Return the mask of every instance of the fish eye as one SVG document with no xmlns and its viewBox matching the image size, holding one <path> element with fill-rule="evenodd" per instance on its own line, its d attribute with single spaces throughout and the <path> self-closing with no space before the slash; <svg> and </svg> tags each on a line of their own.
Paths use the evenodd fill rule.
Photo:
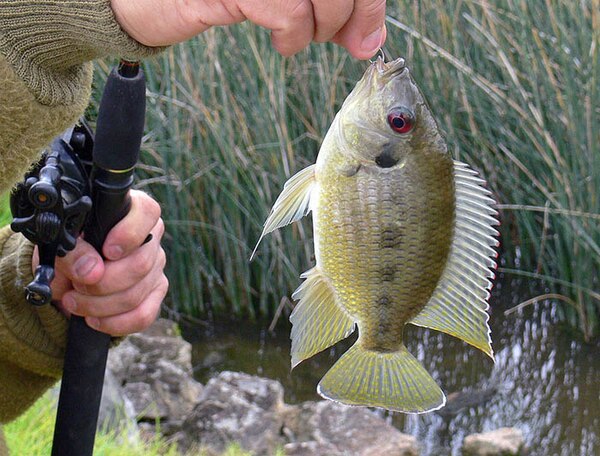
<svg viewBox="0 0 600 456">
<path fill-rule="evenodd" d="M 413 112 L 409 109 L 405 107 L 396 107 L 391 110 L 388 114 L 387 119 L 389 125 L 394 132 L 401 134 L 405 134 L 409 132 L 414 128 L 415 122 L 415 116 Z"/>
</svg>

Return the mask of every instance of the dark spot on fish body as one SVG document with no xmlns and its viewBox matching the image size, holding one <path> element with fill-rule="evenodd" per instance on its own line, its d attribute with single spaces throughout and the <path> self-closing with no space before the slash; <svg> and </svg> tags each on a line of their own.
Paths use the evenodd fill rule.
<svg viewBox="0 0 600 456">
<path fill-rule="evenodd" d="M 393 305 L 393 301 L 390 296 L 386 294 L 382 294 L 376 299 L 377 319 L 377 339 L 379 339 L 387 334 L 389 334 L 391 330 L 391 326 L 392 322 L 390 318 L 390 311 Z M 377 344 L 384 344 L 384 340 L 380 340 Z"/>
<path fill-rule="evenodd" d="M 380 249 L 400 249 L 403 244 L 404 233 L 400 226 L 387 226 L 382 229 L 380 236 Z"/>
<path fill-rule="evenodd" d="M 390 264 L 392 265 L 386 265 L 382 267 L 381 268 L 378 272 L 380 278 L 382 282 L 391 282 L 394 280 L 397 268 L 395 264 Z"/>
<path fill-rule="evenodd" d="M 392 304 L 392 300 L 389 295 L 383 294 L 377 299 L 376 304 L 380 309 L 383 308 L 388 308 Z"/>
</svg>

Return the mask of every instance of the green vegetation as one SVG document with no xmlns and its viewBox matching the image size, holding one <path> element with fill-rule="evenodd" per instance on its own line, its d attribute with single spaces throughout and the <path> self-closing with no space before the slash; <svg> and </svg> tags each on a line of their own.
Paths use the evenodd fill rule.
<svg viewBox="0 0 600 456">
<path fill-rule="evenodd" d="M 398 20 L 390 19 L 389 28 L 401 34 L 394 55 L 402 48 L 447 135 L 451 149 L 481 169 L 501 204 L 504 271 L 543 280 L 549 289 L 544 298 L 560 301 L 563 317 L 589 339 L 600 330 L 600 224 L 600 24 L 600 3 L 596 0 L 577 2 L 562 0 L 550 2 L 505 1 L 495 2 L 461 1 L 445 2 L 419 1 L 419 8 L 407 7 L 392 13 Z"/>
<path fill-rule="evenodd" d="M 39 456 L 51 454 L 57 399 L 55 394 L 49 392 L 43 396 L 25 413 L 16 420 L 4 426 L 4 430 L 10 454 L 17 455 Z M 160 437 L 151 438 L 141 442 L 128 439 L 127 431 L 116 429 L 109 431 L 100 431 L 96 436 L 94 451 L 94 456 L 177 456 L 181 454 L 175 445 Z M 222 456 L 251 456 L 248 452 L 244 451 L 239 445 L 234 443 L 228 447 Z M 206 453 L 200 450 L 187 452 L 185 456 L 202 456 Z M 283 451 L 277 451 L 276 456 L 282 455 Z"/>
<path fill-rule="evenodd" d="M 600 6 L 598 0 L 527 2 L 523 0 L 505 0 L 497 2 L 424 0 L 416 3 L 405 0 L 391 5 L 386 52 L 390 57 L 405 56 L 439 121 L 454 156 L 480 168 L 502 205 L 503 271 L 544 280 L 550 298 L 560 301 L 563 317 L 589 339 L 600 327 L 600 297 L 598 278 L 600 270 L 600 139 L 597 127 L 600 119 Z M 272 203 L 288 177 L 314 161 L 320 142 L 341 102 L 364 70 L 365 63 L 351 60 L 344 51 L 328 45 L 315 45 L 291 59 L 283 59 L 271 50 L 267 32 L 247 25 L 212 30 L 192 42 L 174 47 L 146 67 L 149 85 L 148 133 L 144 148 L 141 186 L 161 200 L 168 232 L 166 246 L 169 252 L 170 308 L 189 315 L 208 317 L 215 315 L 273 316 L 281 301 L 299 284 L 298 273 L 311 267 L 311 224 L 296 224 L 268 237 L 259 249 L 256 261 L 247 262 Z"/>
<path fill-rule="evenodd" d="M 4 427 L 5 434 L 9 448 L 10 454 L 38 456 L 50 454 L 52 445 L 57 399 L 52 393 L 47 393 L 41 398 L 24 414 Z M 158 437 L 145 442 L 133 442 L 127 439 L 126 431 L 121 435 L 117 430 L 106 432 L 98 432 L 93 453 L 99 456 L 175 456 L 179 455 L 175 446 Z"/>
<path fill-rule="evenodd" d="M 0 196 L 0 228 L 12 222 L 12 215 L 10 210 L 9 201 L 9 193 L 5 193 Z"/>
</svg>

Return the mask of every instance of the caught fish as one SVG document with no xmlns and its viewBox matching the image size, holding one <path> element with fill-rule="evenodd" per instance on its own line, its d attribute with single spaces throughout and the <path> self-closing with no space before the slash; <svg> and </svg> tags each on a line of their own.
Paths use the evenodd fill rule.
<svg viewBox="0 0 600 456">
<path fill-rule="evenodd" d="M 395 411 L 419 413 L 435 410 L 445 405 L 444 393 L 423 366 L 407 349 L 403 340 L 404 326 L 408 324 L 435 329 L 459 338 L 493 357 L 487 311 L 498 242 L 494 202 L 482 179 L 465 164 L 452 159 L 434 118 L 402 58 L 386 64 L 380 56 L 366 71 L 337 114 L 323 142 L 316 162 L 289 179 L 266 221 L 261 237 L 312 212 L 316 266 L 300 276 L 305 280 L 291 297 L 299 301 L 291 315 L 292 367 L 347 337 L 358 327 L 358 340 L 329 370 L 318 385 L 318 392 L 324 397 L 344 404 L 381 407 Z"/>
</svg>

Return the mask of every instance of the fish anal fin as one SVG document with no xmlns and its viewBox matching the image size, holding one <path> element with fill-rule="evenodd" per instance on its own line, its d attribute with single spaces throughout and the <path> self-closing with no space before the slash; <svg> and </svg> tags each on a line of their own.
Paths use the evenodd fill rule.
<svg viewBox="0 0 600 456">
<path fill-rule="evenodd" d="M 315 166 L 314 164 L 296 173 L 286 182 L 281 193 L 275 202 L 265 223 L 260 237 L 251 255 L 251 262 L 261 241 L 265 235 L 277 229 L 300 219 L 310 212 L 311 193 L 316 182 L 315 175 Z"/>
<path fill-rule="evenodd" d="M 420 313 L 409 322 L 413 324 L 441 331 L 461 339 L 479 349 L 493 358 L 487 312 L 489 293 L 492 285 L 488 277 L 493 276 L 490 268 L 495 268 L 495 249 L 498 245 L 493 226 L 498 224 L 489 191 L 483 187 L 484 181 L 475 177 L 476 173 L 463 163 L 455 162 L 456 211 L 452 243 L 444 272 L 428 303 Z M 464 267 L 467 260 L 470 267 Z"/>
<path fill-rule="evenodd" d="M 349 405 L 381 407 L 389 410 L 407 413 L 424 413 L 441 408 L 445 403 L 445 395 L 430 375 L 414 356 L 402 345 L 398 352 L 382 352 L 366 350 L 357 342 L 342 356 L 326 374 L 318 385 L 318 393 L 325 398 Z"/>
<path fill-rule="evenodd" d="M 354 320 L 338 305 L 335 291 L 326 276 L 321 273 L 317 266 L 301 275 L 305 280 L 291 297 L 299 300 L 290 317 L 292 325 L 291 336 L 292 342 L 291 355 L 293 368 L 302 361 L 333 345 L 339 341 L 349 336 L 354 330 Z"/>
</svg>

